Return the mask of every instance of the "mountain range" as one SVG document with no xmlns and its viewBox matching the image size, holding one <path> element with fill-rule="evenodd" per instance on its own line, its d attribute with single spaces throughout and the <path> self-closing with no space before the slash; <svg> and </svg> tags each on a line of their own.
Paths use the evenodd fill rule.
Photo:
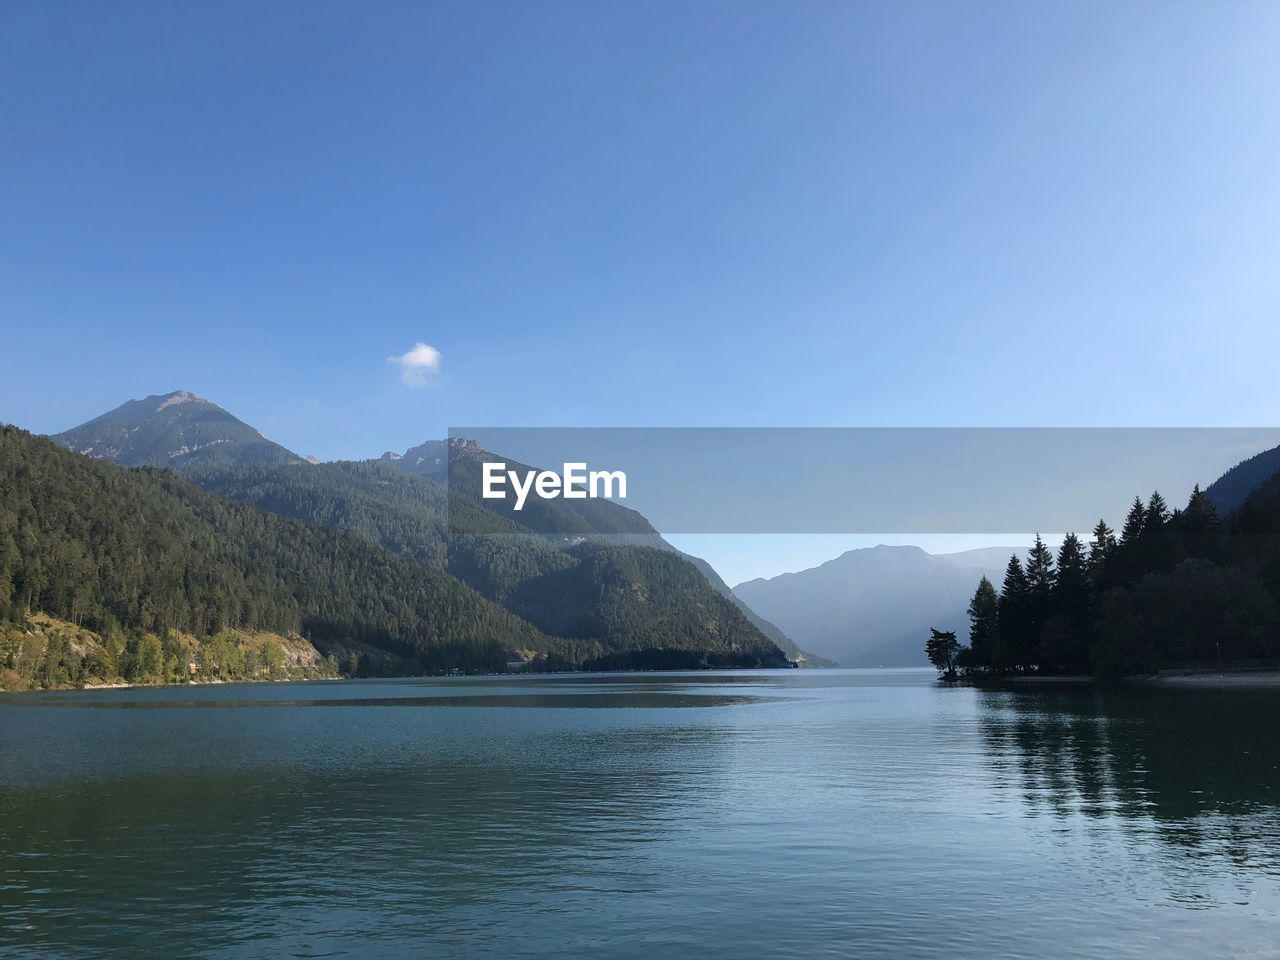
<svg viewBox="0 0 1280 960">
<path fill-rule="evenodd" d="M 489 502 L 455 491 L 450 498 L 443 469 L 451 457 L 465 469 L 496 455 L 467 440 L 429 441 L 398 456 L 358 462 L 313 463 L 287 450 L 213 403 L 183 390 L 133 401 L 51 439 L 72 451 L 121 466 L 167 467 L 205 490 L 266 512 L 354 538 L 439 575 L 528 628 L 521 654 L 609 666 L 782 665 L 787 658 L 812 665 L 822 661 L 806 656 L 778 628 L 755 615 L 705 563 L 671 548 L 641 515 L 611 501 L 533 501 L 518 521 Z M 447 631 L 448 614 L 441 610 L 439 618 Z M 548 639 L 531 645 L 528 635 Z"/>
<path fill-rule="evenodd" d="M 410 560 L 512 619 L 506 632 L 524 636 L 523 654 L 618 666 L 780 661 L 783 656 L 802 665 L 906 665 L 923 663 L 921 638 L 931 626 L 967 634 L 966 606 L 980 576 L 1000 584 L 1011 549 L 1002 547 L 933 556 L 915 547 L 881 547 L 852 551 L 809 570 L 728 586 L 706 562 L 677 551 L 637 512 L 609 500 L 532 500 L 522 513 L 466 493 L 468 484 L 448 485 L 449 476 L 475 477 L 486 459 L 507 459 L 466 439 L 434 440 L 374 460 L 316 463 L 296 455 L 215 404 L 184 390 L 135 400 L 51 439 L 74 452 L 122 466 L 167 468 L 214 495 L 364 543 L 398 563 Z M 1225 474 L 1205 492 L 1225 514 L 1280 470 L 1279 449 L 1261 453 Z M 437 623 L 448 616 L 427 606 L 419 614 Z M 366 654 L 379 648 L 362 640 Z"/>
</svg>

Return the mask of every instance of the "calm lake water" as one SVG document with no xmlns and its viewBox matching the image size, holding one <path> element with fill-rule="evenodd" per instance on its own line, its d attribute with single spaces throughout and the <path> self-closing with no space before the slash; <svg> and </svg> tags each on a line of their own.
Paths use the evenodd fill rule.
<svg viewBox="0 0 1280 960">
<path fill-rule="evenodd" d="M 139 957 L 851 957 L 1280 957 L 1280 695 L 1265 691 L 1157 690 L 1104 693 L 1088 688 L 1004 692 L 938 688 L 927 671 L 789 671 L 347 682 L 0 695 L 0 957 Z"/>
</svg>

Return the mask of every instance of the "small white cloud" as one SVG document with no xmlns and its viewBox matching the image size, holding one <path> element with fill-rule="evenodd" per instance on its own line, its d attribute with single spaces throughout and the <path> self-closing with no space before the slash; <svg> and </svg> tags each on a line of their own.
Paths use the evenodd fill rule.
<svg viewBox="0 0 1280 960">
<path fill-rule="evenodd" d="M 387 362 L 401 366 L 401 380 L 407 386 L 417 388 L 426 387 L 430 377 L 439 371 L 442 356 L 437 349 L 423 342 L 418 342 L 412 348 L 402 355 L 388 357 Z"/>
</svg>

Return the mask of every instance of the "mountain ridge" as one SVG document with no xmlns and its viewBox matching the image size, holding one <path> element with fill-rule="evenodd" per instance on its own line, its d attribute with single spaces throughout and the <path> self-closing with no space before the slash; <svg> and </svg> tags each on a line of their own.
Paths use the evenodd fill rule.
<svg viewBox="0 0 1280 960">
<path fill-rule="evenodd" d="M 215 403 L 186 390 L 175 391 L 127 401 L 116 408 L 51 437 L 53 441 L 76 453 L 126 466 L 147 466 L 180 468 L 197 464 L 266 462 L 305 463 L 303 458 L 274 442 Z"/>
<path fill-rule="evenodd" d="M 1242 507 L 1251 495 L 1262 488 L 1270 481 L 1280 474 L 1280 446 L 1256 454 L 1230 468 L 1205 488 L 1205 495 L 1222 516 L 1227 516 Z"/>
<path fill-rule="evenodd" d="M 626 650 L 699 647 L 737 664 L 783 661 L 777 641 L 803 659 L 777 628 L 755 616 L 704 563 L 692 579 L 681 570 L 694 561 L 668 545 L 639 513 L 608 501 L 569 506 L 538 500 L 524 516 L 499 509 L 493 503 L 448 490 L 445 469 L 451 455 L 478 477 L 480 461 L 490 455 L 479 443 L 461 438 L 425 442 L 400 455 L 385 454 L 377 460 L 310 464 L 266 438 L 215 404 L 184 390 L 129 402 L 55 438 L 62 445 L 123 464 L 169 467 L 210 491 L 307 524 L 352 533 L 399 556 L 407 556 L 467 586 L 524 621 L 533 615 L 546 633 L 599 644 L 615 662 Z M 219 442 L 194 450 L 185 442 L 192 431 L 213 421 L 225 427 Z M 590 597 L 567 597 L 575 604 L 552 603 L 552 590 L 585 589 Z M 462 523 L 463 534 L 446 529 L 445 516 Z M 198 454 L 215 447 L 217 456 Z M 593 535 L 579 536 L 579 526 Z"/>
</svg>

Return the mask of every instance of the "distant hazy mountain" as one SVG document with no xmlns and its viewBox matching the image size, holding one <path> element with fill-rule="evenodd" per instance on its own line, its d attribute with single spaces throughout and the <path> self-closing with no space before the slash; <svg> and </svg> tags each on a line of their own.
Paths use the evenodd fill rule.
<svg viewBox="0 0 1280 960">
<path fill-rule="evenodd" d="M 270 440 L 214 403 L 186 391 L 176 391 L 171 393 L 128 402 L 101 416 L 52 437 L 54 441 L 73 451 L 126 466 L 153 466 L 179 468 L 195 465 L 225 465 L 251 463 L 302 463 L 302 458 Z"/>
<path fill-rule="evenodd" d="M 1024 561 L 1030 548 L 1025 547 L 998 546 L 973 549 L 965 551 L 942 554 L 932 554 L 932 556 L 949 561 L 959 567 L 976 569 L 986 572 L 989 578 L 994 580 L 989 572 L 993 571 L 1002 579 L 1010 556 L 1016 551 Z"/>
<path fill-rule="evenodd" d="M 776 624 L 761 616 L 734 592 L 707 561 L 688 554 L 680 553 L 698 569 L 718 592 L 730 599 L 759 630 L 793 660 L 803 667 L 815 667 L 824 668 L 837 666 L 834 661 L 804 650 Z M 667 545 L 669 549 L 676 549 Z"/>
<path fill-rule="evenodd" d="M 1258 454 L 1242 462 L 1229 470 L 1205 489 L 1206 496 L 1222 516 L 1226 516 L 1241 506 L 1251 493 L 1263 486 L 1267 481 L 1280 474 L 1280 446 Z"/>
<path fill-rule="evenodd" d="M 954 630 L 967 638 L 967 606 L 981 577 L 986 574 L 998 587 L 1009 557 L 1017 548 L 991 548 L 946 555 L 931 555 L 916 546 L 881 546 L 850 551 L 815 568 L 766 579 L 756 579 L 734 586 L 734 593 L 805 649 L 845 666 L 908 665 L 925 664 L 924 643 L 930 627 Z"/>
</svg>

